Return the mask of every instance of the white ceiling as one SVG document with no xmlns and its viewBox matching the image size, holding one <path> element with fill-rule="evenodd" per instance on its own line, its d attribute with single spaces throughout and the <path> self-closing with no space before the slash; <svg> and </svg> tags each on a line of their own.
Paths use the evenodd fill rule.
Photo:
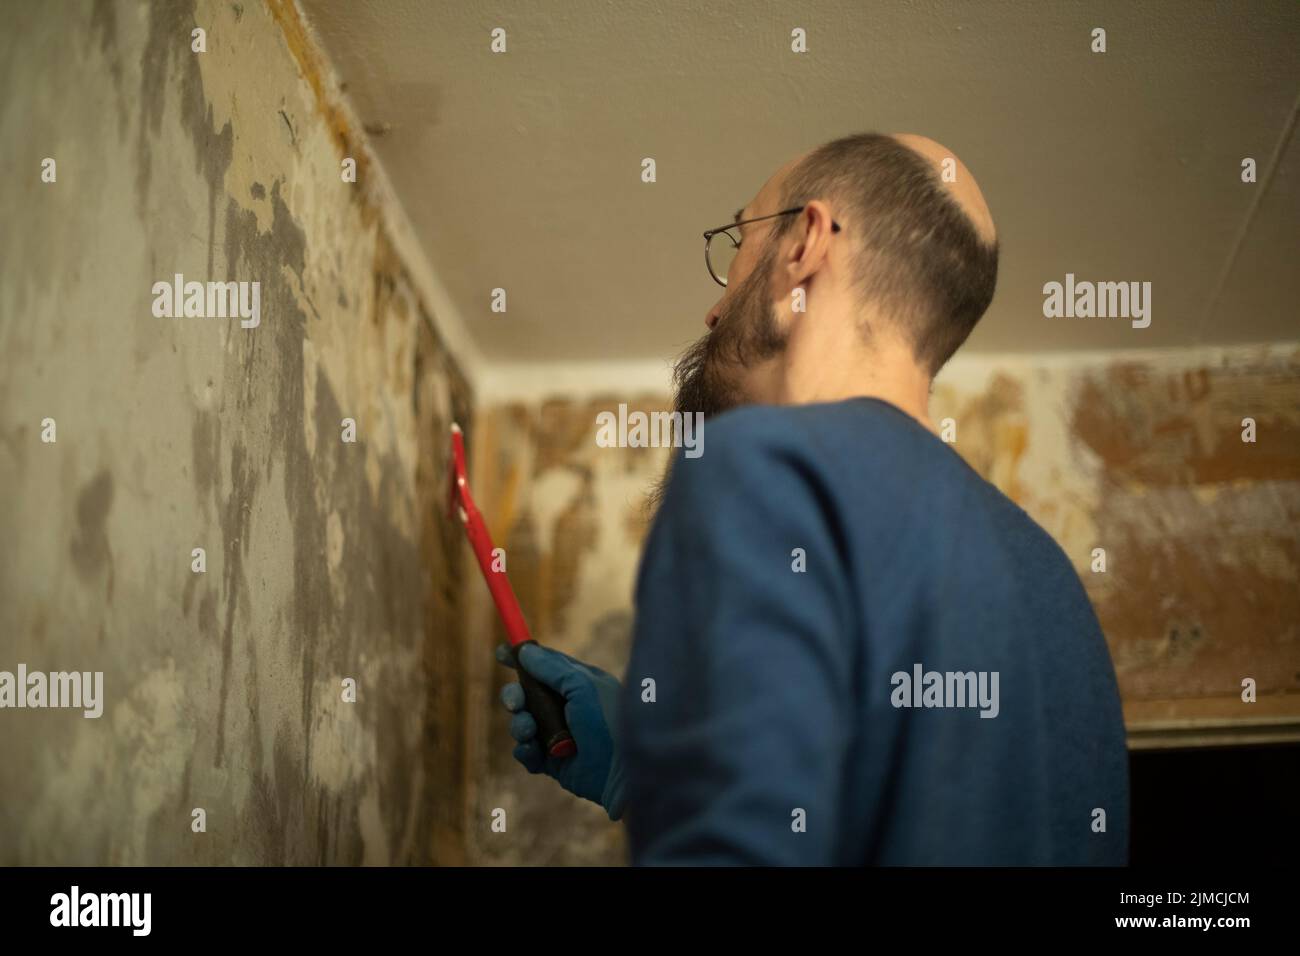
<svg viewBox="0 0 1300 956">
<path fill-rule="evenodd" d="M 998 224 L 1003 253 L 998 295 L 968 348 L 989 351 L 1224 344 L 1300 339 L 1300 136 L 1295 131 L 1300 89 L 1300 4 L 1292 0 L 1235 5 L 1196 3 L 984 3 L 739 0 L 432 2 L 424 0 L 301 0 L 432 262 L 485 358 L 492 361 L 664 359 L 704 332 L 703 318 L 720 291 L 704 272 L 701 231 L 727 221 L 783 161 L 820 141 L 863 130 L 921 132 L 956 150 L 979 180 Z M 1152 326 L 1138 331 L 1121 319 L 1045 319 L 1042 285 L 1069 272 L 1080 279 L 1152 281 Z M 1242 157 L 1258 160 L 1259 183 L 1240 183 Z M 790 30 L 806 29 L 809 53 L 790 53 Z M 1090 53 L 1090 31 L 1106 28 L 1108 53 Z M 508 313 L 490 312 L 492 288 L 507 289 Z M 491 54 L 489 32 L 507 30 L 508 53 Z M 640 182 L 642 158 L 656 159 L 658 182 Z"/>
</svg>

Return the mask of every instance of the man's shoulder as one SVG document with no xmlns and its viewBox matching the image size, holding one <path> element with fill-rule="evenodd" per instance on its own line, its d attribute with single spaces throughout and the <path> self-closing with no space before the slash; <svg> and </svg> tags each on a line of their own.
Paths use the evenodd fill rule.
<svg viewBox="0 0 1300 956">
<path fill-rule="evenodd" d="M 713 448 L 729 453 L 775 448 L 817 450 L 828 439 L 848 439 L 855 444 L 868 437 L 890 436 L 899 440 L 921 436 L 934 438 L 921 424 L 893 405 L 877 399 L 856 398 L 841 401 L 788 406 L 764 405 L 741 406 L 707 420 L 706 425 Z"/>
<path fill-rule="evenodd" d="M 1068 567 L 1068 560 L 1051 536 L 1014 501 L 977 473 L 953 447 L 902 410 L 878 399 L 861 398 L 831 403 L 790 406 L 743 406 L 706 421 L 705 451 L 698 462 L 677 463 L 685 481 L 711 499 L 721 493 L 759 500 L 787 500 L 791 497 L 814 498 L 842 518 L 896 539 L 922 533 L 952 536 L 962 527 L 979 527 L 978 541 L 1004 539 L 1017 553 Z"/>
<path fill-rule="evenodd" d="M 886 402 L 866 397 L 833 402 L 790 406 L 760 405 L 742 406 L 706 420 L 703 459 L 712 459 L 713 467 L 700 468 L 696 478 L 707 481 L 713 477 L 761 474 L 765 463 L 782 470 L 812 470 L 833 479 L 840 478 L 871 482 L 900 471 L 935 476 L 934 464 L 945 463 L 976 477 L 941 440 L 908 414 Z"/>
<path fill-rule="evenodd" d="M 747 405 L 707 419 L 698 433 L 695 458 L 678 449 L 660 512 L 688 522 L 709 524 L 744 519 L 775 525 L 821 520 L 849 534 L 894 534 L 893 525 L 907 525 L 906 517 L 943 499 L 969 497 L 955 492 L 954 484 L 983 481 L 941 440 L 913 418 L 890 404 L 872 399 L 853 399 L 839 402 L 796 406 Z"/>
<path fill-rule="evenodd" d="M 742 507 L 759 516 L 835 504 L 836 490 L 852 492 L 845 484 L 860 481 L 872 448 L 879 447 L 873 420 L 881 411 L 862 407 L 859 401 L 795 406 L 745 405 L 708 418 L 696 431 L 694 447 L 674 449 L 675 459 L 661 510 L 692 513 L 694 521 L 721 518 L 720 512 Z"/>
</svg>

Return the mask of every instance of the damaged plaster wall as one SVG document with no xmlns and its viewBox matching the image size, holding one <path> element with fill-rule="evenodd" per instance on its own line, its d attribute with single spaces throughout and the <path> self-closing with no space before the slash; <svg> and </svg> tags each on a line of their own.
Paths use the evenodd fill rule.
<svg viewBox="0 0 1300 956">
<path fill-rule="evenodd" d="M 1300 346 L 1082 355 L 962 357 L 943 372 L 932 398 L 931 418 L 953 420 L 956 452 L 1038 521 L 1068 553 L 1094 604 L 1114 658 L 1131 734 L 1162 723 L 1196 726 L 1217 721 L 1243 730 L 1266 720 L 1300 728 L 1300 393 Z M 506 551 L 511 579 L 537 638 L 623 678 L 630 645 L 634 575 L 647 528 L 644 497 L 667 463 L 664 449 L 598 448 L 596 416 L 601 412 L 671 410 L 666 395 L 642 394 L 562 395 L 487 404 L 480 410 L 476 480 L 484 513 Z M 491 664 L 486 650 L 503 635 L 490 607 L 472 611 L 475 650 L 470 659 L 472 802 L 479 814 L 506 807 L 514 836 L 471 835 L 472 858 L 492 863 L 617 864 L 626 860 L 622 831 L 595 806 L 568 796 L 549 778 L 529 776 L 513 761 L 505 716 L 495 695 L 510 676 Z M 1258 703 L 1241 701 L 1243 677 L 1258 681 Z M 1256 420 L 1256 442 L 1242 442 L 1242 418 Z M 1106 549 L 1106 571 L 1093 572 L 1094 548 Z"/>
<path fill-rule="evenodd" d="M 1065 550 L 1079 573 L 1110 643 L 1131 732 L 1158 718 L 1249 723 L 1272 718 L 1300 721 L 1300 471 L 1300 347 L 1290 343 L 1265 347 L 1174 351 L 972 364 L 936 390 L 934 411 L 958 422 L 957 449 L 973 467 L 1031 514 Z M 1241 700 L 1242 679 L 1255 679 L 1260 699 L 1250 706 Z M 1105 571 L 1094 570 L 1097 548 L 1105 549 Z M 1247 418 L 1253 423 L 1253 441 L 1243 440 Z"/>
<path fill-rule="evenodd" d="M 321 79 L 292 4 L 281 2 L 100 2 L 93 4 L 6 4 L 0 12 L 0 143 L 6 228 L 0 231 L 0 629 L 0 670 L 104 672 L 103 717 L 67 710 L 0 710 L 0 864 L 461 863 L 465 823 L 460 543 L 457 529 L 438 517 L 446 426 L 453 415 L 468 427 L 472 395 L 389 240 L 382 214 L 367 197 L 367 160 L 340 111 L 321 99 Z M 260 282 L 261 325 L 245 329 L 236 318 L 155 318 L 153 284 L 180 273 L 189 281 Z M 350 153 L 358 160 L 358 184 L 343 182 L 340 163 Z M 43 159 L 55 159 L 56 181 L 41 182 Z M 343 418 L 356 420 L 356 442 L 343 442 Z M 206 550 L 206 572 L 192 570 L 194 548 Z M 356 680 L 356 703 L 343 701 L 344 679 Z M 205 30 L 206 52 L 193 52 L 193 29 Z M 193 831 L 194 809 L 206 812 L 206 832 Z M 55 420 L 55 442 L 42 441 L 45 419 Z"/>
</svg>

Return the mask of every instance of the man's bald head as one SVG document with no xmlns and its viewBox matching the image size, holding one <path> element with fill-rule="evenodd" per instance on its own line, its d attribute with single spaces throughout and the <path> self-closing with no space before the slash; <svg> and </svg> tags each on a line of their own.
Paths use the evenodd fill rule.
<svg viewBox="0 0 1300 956">
<path fill-rule="evenodd" d="M 781 195 L 776 209 L 792 208 L 818 198 L 828 203 L 855 251 L 855 291 L 878 315 L 893 321 L 910 342 L 918 362 L 934 375 L 965 340 L 990 304 L 996 284 L 998 249 L 995 226 L 982 194 L 971 173 L 952 152 L 930 139 L 913 134 L 886 135 L 866 132 L 831 141 L 790 162 L 768 184 Z M 800 217 L 785 217 L 772 232 L 774 243 L 794 228 Z"/>
<path fill-rule="evenodd" d="M 930 165 L 938 177 L 941 185 L 967 216 L 981 238 L 988 244 L 996 243 L 996 233 L 991 214 L 980 189 L 973 176 L 961 160 L 950 150 L 931 139 L 917 134 L 893 134 L 893 139 L 916 153 Z M 951 176 L 944 176 L 945 164 L 951 171 Z"/>
</svg>

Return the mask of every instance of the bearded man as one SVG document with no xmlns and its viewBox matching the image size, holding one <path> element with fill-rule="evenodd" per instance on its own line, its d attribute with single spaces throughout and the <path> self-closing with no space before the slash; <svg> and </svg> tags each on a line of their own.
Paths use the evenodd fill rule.
<svg viewBox="0 0 1300 956">
<path fill-rule="evenodd" d="M 565 759 L 543 755 L 519 683 L 502 688 L 519 762 L 627 821 L 632 862 L 641 864 L 856 865 L 1118 865 L 1128 860 L 1128 782 L 1125 734 L 1114 668 L 1094 613 L 1068 558 L 1044 531 L 937 436 L 927 410 L 933 377 L 967 338 L 993 298 L 999 257 L 995 224 L 973 175 L 951 151 L 923 136 L 870 133 L 828 142 L 781 167 L 727 225 L 706 232 L 708 270 L 726 291 L 704 318 L 708 329 L 675 369 L 677 412 L 704 414 L 707 454 L 672 459 L 639 569 L 633 647 L 624 681 L 551 649 L 524 647 L 521 666 L 561 694 L 578 753 Z"/>
</svg>

